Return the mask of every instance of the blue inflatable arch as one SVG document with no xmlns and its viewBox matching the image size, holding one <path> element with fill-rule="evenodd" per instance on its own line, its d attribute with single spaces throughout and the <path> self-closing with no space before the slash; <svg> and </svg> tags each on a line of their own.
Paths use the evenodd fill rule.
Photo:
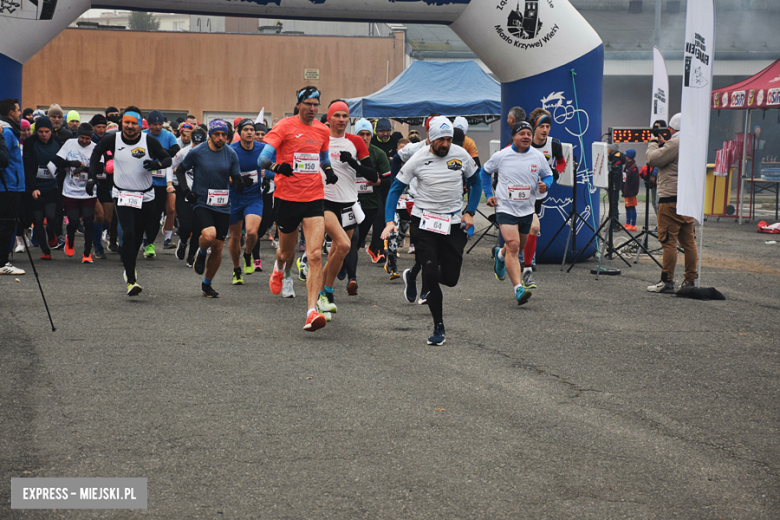
<svg viewBox="0 0 780 520">
<path fill-rule="evenodd" d="M 577 208 L 589 221 L 598 219 L 598 204 L 590 205 L 593 190 L 586 182 L 591 143 L 600 140 L 602 103 L 603 45 L 597 33 L 567 0 L 185 0 L 101 0 L 94 4 L 89 0 L 0 0 L 0 98 L 21 98 L 23 64 L 88 9 L 97 8 L 272 18 L 448 24 L 502 82 L 502 142 L 507 143 L 510 137 L 505 115 L 512 106 L 522 106 L 528 112 L 539 105 L 547 108 L 553 115 L 552 135 L 574 146 L 574 155 L 579 159 Z M 543 250 L 569 214 L 572 201 L 572 188 L 553 186 L 544 206 L 539 251 Z M 559 238 L 540 261 L 560 262 L 564 253 L 564 240 Z M 584 245 L 592 236 L 592 230 L 580 227 L 578 242 Z"/>
</svg>

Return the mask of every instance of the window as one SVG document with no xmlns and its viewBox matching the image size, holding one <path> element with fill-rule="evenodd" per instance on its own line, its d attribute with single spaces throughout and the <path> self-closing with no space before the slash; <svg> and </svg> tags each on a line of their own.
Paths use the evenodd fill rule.
<svg viewBox="0 0 780 520">
<path fill-rule="evenodd" d="M 176 31 L 183 31 L 185 30 L 184 25 L 185 21 L 177 21 L 173 22 L 173 30 Z"/>
</svg>

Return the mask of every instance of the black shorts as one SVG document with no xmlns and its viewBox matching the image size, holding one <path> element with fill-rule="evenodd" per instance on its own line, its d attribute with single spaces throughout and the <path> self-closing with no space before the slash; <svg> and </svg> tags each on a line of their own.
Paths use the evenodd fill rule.
<svg viewBox="0 0 780 520">
<path fill-rule="evenodd" d="M 113 175 L 108 175 L 106 179 L 98 179 L 97 184 L 97 198 L 100 203 L 113 203 L 112 191 L 113 187 Z"/>
<path fill-rule="evenodd" d="M 344 203 L 325 200 L 323 201 L 324 211 L 328 211 L 335 214 L 343 229 L 348 230 L 354 229 L 357 225 L 357 222 L 352 208 L 355 203 Z"/>
<path fill-rule="evenodd" d="M 287 201 L 276 197 L 274 206 L 278 206 L 276 221 L 278 229 L 283 233 L 287 234 L 296 232 L 298 227 L 305 218 L 324 217 L 324 208 L 322 199 L 306 202 Z"/>
<path fill-rule="evenodd" d="M 193 213 L 194 231 L 193 236 L 200 234 L 202 230 L 211 227 L 216 228 L 216 240 L 224 241 L 228 233 L 229 227 L 230 214 L 218 212 L 201 206 L 194 209 Z"/>
<path fill-rule="evenodd" d="M 533 214 L 531 214 L 520 217 L 501 212 L 496 212 L 496 223 L 500 226 L 502 225 L 517 226 L 519 233 L 525 235 L 529 234 L 533 221 Z"/>
</svg>

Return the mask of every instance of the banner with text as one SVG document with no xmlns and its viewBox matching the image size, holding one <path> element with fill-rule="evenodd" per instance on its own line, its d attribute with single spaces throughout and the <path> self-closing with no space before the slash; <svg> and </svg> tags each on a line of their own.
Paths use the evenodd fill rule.
<svg viewBox="0 0 780 520">
<path fill-rule="evenodd" d="M 693 217 L 701 224 L 703 220 L 703 214 L 710 119 L 710 98 L 712 89 L 714 45 L 714 7 L 713 0 L 688 0 L 686 19 L 683 82 L 681 103 L 680 146 L 678 161 L 678 191 L 677 214 Z"/>
</svg>

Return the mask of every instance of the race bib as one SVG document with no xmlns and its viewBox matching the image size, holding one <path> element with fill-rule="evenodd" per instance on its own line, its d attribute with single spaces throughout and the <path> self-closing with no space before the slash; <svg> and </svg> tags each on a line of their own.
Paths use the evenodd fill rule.
<svg viewBox="0 0 780 520">
<path fill-rule="evenodd" d="M 229 190 L 226 189 L 222 190 L 214 189 L 209 189 L 208 192 L 207 205 L 212 206 L 227 206 L 229 199 Z"/>
<path fill-rule="evenodd" d="M 241 171 L 241 175 L 245 177 L 249 176 L 252 180 L 252 184 L 256 184 L 258 181 L 258 174 L 257 170 L 252 170 L 254 171 L 242 172 Z"/>
<path fill-rule="evenodd" d="M 356 182 L 358 194 L 362 194 L 373 193 L 373 186 L 369 186 L 367 181 L 363 179 L 358 179 Z"/>
<path fill-rule="evenodd" d="M 344 228 L 351 226 L 357 223 L 355 215 L 352 207 L 342 209 L 341 215 L 341 223 Z"/>
<path fill-rule="evenodd" d="M 409 199 L 409 198 L 408 194 L 402 194 L 399 198 L 396 208 L 397 209 L 406 209 L 406 204 Z"/>
<path fill-rule="evenodd" d="M 51 173 L 47 167 L 43 167 L 39 166 L 37 172 L 36 176 L 37 178 L 46 179 L 53 179 L 54 177 Z"/>
<path fill-rule="evenodd" d="M 307 174 L 319 174 L 319 170 L 320 162 L 318 153 L 295 153 L 293 156 L 293 169 L 294 173 Z"/>
<path fill-rule="evenodd" d="M 166 177 L 166 173 L 165 170 L 152 170 L 151 172 L 153 177 L 156 178 L 164 178 Z"/>
<path fill-rule="evenodd" d="M 444 235 L 450 235 L 450 224 L 451 216 L 449 215 L 439 214 L 426 211 L 423 211 L 419 228 L 425 230 Z"/>
<path fill-rule="evenodd" d="M 530 200 L 531 187 L 526 185 L 508 185 L 508 200 L 513 201 L 526 201 Z"/>
<path fill-rule="evenodd" d="M 84 182 L 88 181 L 89 176 L 87 172 L 83 172 L 75 173 L 75 171 L 72 175 L 73 179 L 77 181 Z"/>
<path fill-rule="evenodd" d="M 133 208 L 138 209 L 142 209 L 143 198 L 143 194 L 139 193 L 129 192 L 119 190 L 118 205 L 120 206 L 124 206 Z"/>
</svg>

